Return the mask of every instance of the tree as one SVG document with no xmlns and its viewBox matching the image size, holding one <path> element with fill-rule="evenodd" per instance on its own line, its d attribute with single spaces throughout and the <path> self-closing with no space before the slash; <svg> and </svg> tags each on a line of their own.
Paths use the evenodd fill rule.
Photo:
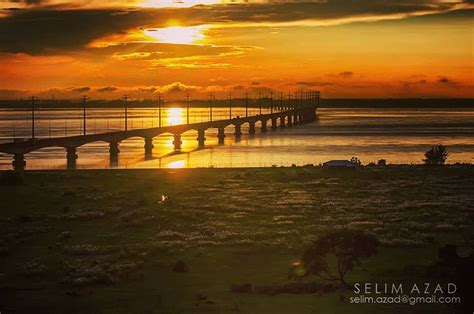
<svg viewBox="0 0 474 314">
<path fill-rule="evenodd" d="M 361 166 L 361 162 L 358 158 L 358 157 L 353 156 L 350 161 L 353 164 L 357 166 Z"/>
<path fill-rule="evenodd" d="M 360 264 L 362 258 L 367 258 L 377 253 L 378 240 L 375 237 L 362 231 L 347 229 L 342 229 L 329 232 L 321 236 L 304 252 L 302 260 L 307 275 L 313 274 L 325 280 L 332 281 L 340 281 L 343 285 L 348 286 L 344 278 L 347 272 L 354 269 L 355 266 Z M 337 264 L 331 266 L 330 261 L 335 259 Z"/>
<path fill-rule="evenodd" d="M 443 165 L 447 159 L 449 154 L 447 147 L 446 147 L 442 145 L 438 145 L 434 146 L 424 154 L 425 158 L 423 161 L 428 165 Z"/>
</svg>

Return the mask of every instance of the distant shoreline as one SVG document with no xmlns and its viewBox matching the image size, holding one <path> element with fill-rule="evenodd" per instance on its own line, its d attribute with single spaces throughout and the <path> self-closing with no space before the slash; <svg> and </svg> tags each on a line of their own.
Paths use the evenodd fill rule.
<svg viewBox="0 0 474 314">
<path fill-rule="evenodd" d="M 322 99 L 319 108 L 367 108 L 390 109 L 416 109 L 439 108 L 474 108 L 474 98 L 448 99 L 398 99 L 392 98 L 390 99 Z M 82 108 L 82 103 L 78 100 L 40 100 L 34 105 L 38 108 L 52 108 L 57 109 Z M 94 100 L 87 103 L 87 107 L 94 108 L 123 108 L 123 101 L 119 100 Z M 24 99 L 22 100 L 0 100 L 0 109 L 30 108 L 30 100 Z M 129 108 L 156 108 L 160 105 L 157 100 L 141 100 L 139 101 L 128 101 L 127 103 Z M 163 103 L 161 107 L 186 107 L 186 102 L 173 100 Z M 210 103 L 206 100 L 195 100 L 189 102 L 189 107 L 208 107 Z M 212 107 L 229 107 L 228 100 L 215 100 Z M 233 99 L 232 104 L 236 107 L 243 107 L 245 104 L 245 99 Z M 270 99 L 262 99 L 262 108 L 270 108 Z M 249 107 L 254 108 L 258 108 L 259 104 L 254 101 L 249 102 Z M 279 101 L 274 99 L 273 103 L 274 107 L 279 106 Z"/>
</svg>

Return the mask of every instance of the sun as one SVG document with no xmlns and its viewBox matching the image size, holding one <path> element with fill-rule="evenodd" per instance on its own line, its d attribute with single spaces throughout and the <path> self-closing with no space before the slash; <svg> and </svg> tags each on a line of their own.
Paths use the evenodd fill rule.
<svg viewBox="0 0 474 314">
<path fill-rule="evenodd" d="M 197 44 L 202 43 L 206 36 L 204 32 L 209 27 L 202 25 L 198 26 L 173 26 L 164 28 L 152 29 L 143 30 L 145 35 L 152 38 L 156 42 L 176 44 Z"/>
</svg>

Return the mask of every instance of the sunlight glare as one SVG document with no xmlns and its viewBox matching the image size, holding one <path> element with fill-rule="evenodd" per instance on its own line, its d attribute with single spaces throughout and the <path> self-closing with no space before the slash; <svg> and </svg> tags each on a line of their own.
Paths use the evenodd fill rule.
<svg viewBox="0 0 474 314">
<path fill-rule="evenodd" d="M 167 168 L 174 169 L 184 168 L 185 166 L 185 161 L 183 160 L 177 160 L 179 161 L 174 161 L 169 163 L 167 166 Z"/>
<path fill-rule="evenodd" d="M 149 8 L 177 7 L 186 8 L 191 7 L 197 5 L 210 5 L 217 4 L 221 2 L 220 0 L 184 0 L 180 1 L 176 0 L 145 0 L 139 4 L 139 6 Z"/>
<path fill-rule="evenodd" d="M 172 26 L 164 28 L 152 29 L 148 29 L 144 30 L 144 34 L 157 42 L 163 43 L 180 44 L 196 44 L 202 42 L 202 40 L 206 38 L 204 32 L 208 27 L 204 25 L 200 25 L 198 26 Z"/>
<path fill-rule="evenodd" d="M 184 110 L 181 108 L 169 108 L 167 112 L 167 115 L 166 120 L 168 125 L 174 125 L 183 124 L 184 122 Z"/>
</svg>

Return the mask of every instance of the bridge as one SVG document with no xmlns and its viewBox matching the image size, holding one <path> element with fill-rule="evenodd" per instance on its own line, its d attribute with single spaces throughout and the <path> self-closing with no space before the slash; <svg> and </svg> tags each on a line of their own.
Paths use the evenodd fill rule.
<svg viewBox="0 0 474 314">
<path fill-rule="evenodd" d="M 316 111 L 320 98 L 319 92 L 309 92 L 300 101 L 288 102 L 285 107 L 280 106 L 268 113 L 242 117 L 238 116 L 234 118 L 203 122 L 147 128 L 91 134 L 38 139 L 33 137 L 30 139 L 0 144 L 0 152 L 13 155 L 12 167 L 16 171 L 24 171 L 26 166 L 25 154 L 47 147 L 62 147 L 66 149 L 67 169 L 76 169 L 77 148 L 86 144 L 99 141 L 108 143 L 111 164 L 118 161 L 120 142 L 133 137 L 139 137 L 144 139 L 145 155 L 151 155 L 153 147 L 153 138 L 166 133 L 173 134 L 174 152 L 180 152 L 182 143 L 180 135 L 191 130 L 197 131 L 197 140 L 199 148 L 205 147 L 206 135 L 206 130 L 213 128 L 217 129 L 217 136 L 219 145 L 224 145 L 226 134 L 225 130 L 229 126 L 233 126 L 235 139 L 239 139 L 242 135 L 242 126 L 248 123 L 248 134 L 253 136 L 256 132 L 256 125 L 260 122 L 260 133 L 266 133 L 268 123 L 271 130 L 303 124 L 312 122 L 316 120 Z"/>
</svg>

